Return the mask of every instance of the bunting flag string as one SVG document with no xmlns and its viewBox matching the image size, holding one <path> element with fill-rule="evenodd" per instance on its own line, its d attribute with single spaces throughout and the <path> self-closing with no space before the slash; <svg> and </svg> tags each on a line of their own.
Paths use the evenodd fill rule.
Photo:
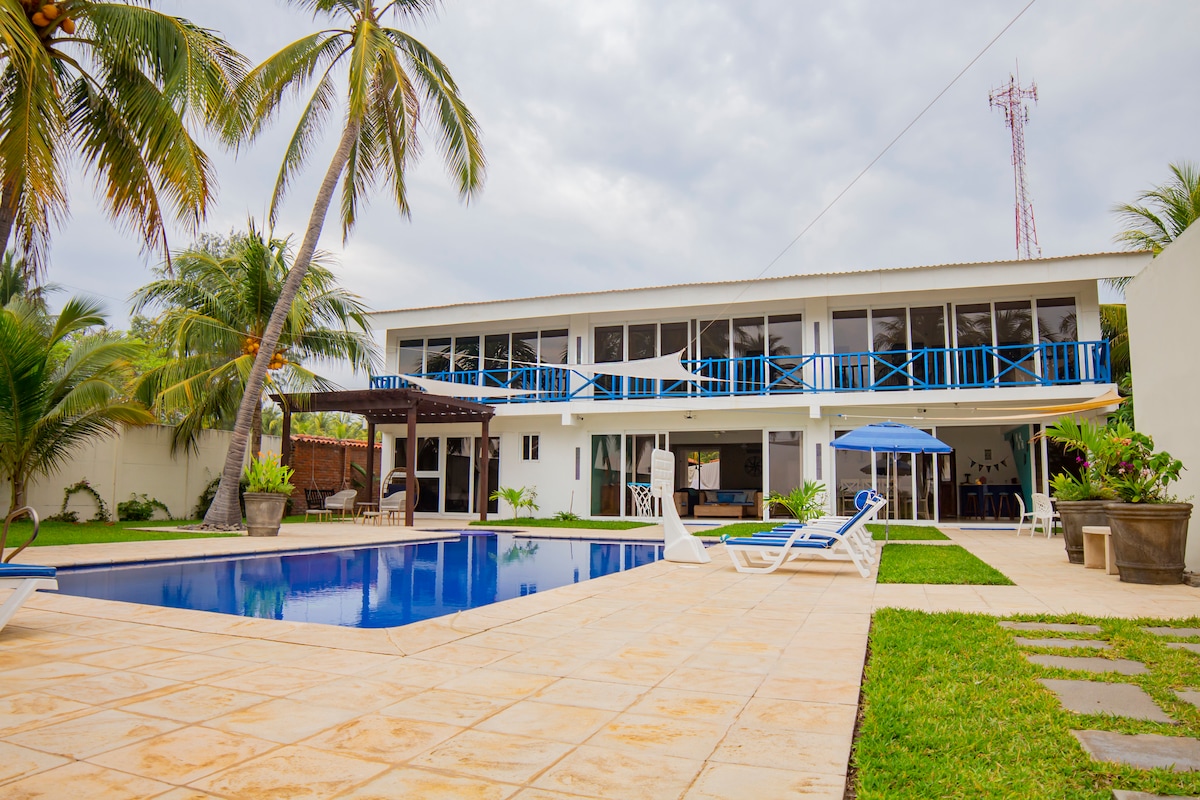
<svg viewBox="0 0 1200 800">
<path fill-rule="evenodd" d="M 988 463 L 978 462 L 973 459 L 970 459 L 970 469 L 977 469 L 991 473 L 993 470 L 998 471 L 1003 467 L 1008 467 L 1008 459 L 1006 458 L 994 463 Z"/>
</svg>

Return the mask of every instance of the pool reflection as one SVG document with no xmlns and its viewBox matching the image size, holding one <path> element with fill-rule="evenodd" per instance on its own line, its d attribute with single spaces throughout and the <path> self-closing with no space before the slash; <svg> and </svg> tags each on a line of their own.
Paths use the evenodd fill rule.
<svg viewBox="0 0 1200 800">
<path fill-rule="evenodd" d="M 66 594 L 243 616 L 367 628 L 390 627 L 444 615 L 579 581 L 584 570 L 591 579 L 661 559 L 661 544 L 596 542 L 521 537 L 510 534 L 473 533 L 450 540 L 373 548 L 242 558 L 58 571 L 59 591 Z"/>
</svg>

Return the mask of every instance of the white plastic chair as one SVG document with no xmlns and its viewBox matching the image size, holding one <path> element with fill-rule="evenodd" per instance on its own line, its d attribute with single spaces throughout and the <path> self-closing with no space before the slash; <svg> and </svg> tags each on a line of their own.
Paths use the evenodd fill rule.
<svg viewBox="0 0 1200 800">
<path fill-rule="evenodd" d="M 1020 493 L 1015 493 L 1020 514 L 1017 531 L 1017 536 L 1021 534 L 1024 523 L 1027 518 L 1030 523 L 1030 532 L 1031 538 L 1035 533 L 1040 520 L 1048 539 L 1053 535 L 1054 524 L 1058 516 L 1054 510 L 1050 497 L 1043 493 L 1033 493 L 1032 497 L 1033 503 L 1033 508 L 1027 511 Z"/>
</svg>

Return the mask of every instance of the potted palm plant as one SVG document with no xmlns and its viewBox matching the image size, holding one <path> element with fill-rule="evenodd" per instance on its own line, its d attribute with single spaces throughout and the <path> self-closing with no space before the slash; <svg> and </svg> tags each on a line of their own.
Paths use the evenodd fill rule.
<svg viewBox="0 0 1200 800">
<path fill-rule="evenodd" d="M 1061 445 L 1070 453 L 1076 453 L 1077 473 L 1065 472 L 1051 478 L 1051 487 L 1062 524 L 1066 551 L 1070 563 L 1083 565 L 1083 526 L 1104 526 L 1108 524 L 1107 505 L 1115 496 L 1114 491 L 1104 481 L 1104 466 L 1097 454 L 1105 438 L 1105 429 L 1098 424 L 1087 421 L 1078 421 L 1071 417 L 1064 417 L 1054 425 L 1046 428 L 1046 436 Z"/>
<path fill-rule="evenodd" d="M 1177 584 L 1183 582 L 1187 531 L 1193 504 L 1178 501 L 1167 492 L 1170 484 L 1177 480 L 1183 468 L 1182 462 L 1164 451 L 1155 451 L 1152 437 L 1137 432 L 1124 423 L 1118 423 L 1108 429 L 1097 453 L 1103 464 L 1106 483 L 1115 494 L 1116 502 L 1106 503 L 1106 510 L 1117 567 L 1122 581 L 1145 584 Z"/>
<path fill-rule="evenodd" d="M 274 536 L 278 534 L 286 505 L 294 489 L 290 481 L 294 471 L 289 467 L 281 465 L 277 454 L 260 454 L 245 467 L 243 475 L 248 485 L 244 495 L 247 533 L 252 536 Z"/>
<path fill-rule="evenodd" d="M 822 516 L 824 509 L 826 487 L 823 483 L 815 481 L 806 481 L 803 485 L 792 489 L 789 493 L 785 494 L 774 492 L 770 493 L 766 499 L 774 517 L 775 507 L 783 508 L 800 523 Z"/>
</svg>

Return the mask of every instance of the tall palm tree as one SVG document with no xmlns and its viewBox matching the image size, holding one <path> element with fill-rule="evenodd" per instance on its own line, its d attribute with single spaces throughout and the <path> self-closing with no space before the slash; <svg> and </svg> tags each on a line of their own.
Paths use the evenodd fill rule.
<svg viewBox="0 0 1200 800">
<path fill-rule="evenodd" d="M 0 306 L 6 305 L 15 298 L 20 298 L 45 310 L 46 296 L 61 289 L 55 284 L 39 284 L 25 260 L 20 258 L 10 249 L 0 259 Z"/>
<path fill-rule="evenodd" d="M 0 0 L 0 252 L 15 238 L 14 245 L 39 269 L 45 255 L 52 226 L 64 219 L 68 211 L 67 184 L 73 168 L 80 167 L 97 177 L 99 201 L 114 221 L 136 232 L 146 248 L 166 250 L 166 221 L 194 225 L 204 218 L 215 185 L 211 164 L 189 130 L 189 122 L 215 123 L 233 110 L 236 86 L 245 73 L 245 61 L 215 33 L 150 8 L 150 1 L 102 2 L 95 0 Z"/>
<path fill-rule="evenodd" d="M 170 275 L 164 267 L 158 279 L 133 293 L 133 313 L 152 307 L 163 309 L 156 321 L 163 338 L 170 342 L 171 360 L 142 376 L 138 397 L 166 415 L 177 415 L 171 449 L 196 447 L 199 431 L 215 424 L 232 424 L 247 387 L 247 378 L 261 346 L 263 334 L 293 265 L 290 242 L 261 233 L 251 223 L 247 234 L 234 236 L 222 254 L 203 249 L 188 250 L 175 255 Z M 358 297 L 338 287 L 334 276 L 318 252 L 304 276 L 276 344 L 268 351 L 269 373 L 264 387 L 273 392 L 304 392 L 337 388 L 333 383 L 310 370 L 304 363 L 348 361 L 353 370 L 369 370 L 377 355 L 364 305 Z M 261 400 L 264 386 L 258 388 L 251 452 L 258 452 L 261 439 Z"/>
<path fill-rule="evenodd" d="M 338 183 L 342 181 L 341 220 L 344 239 L 353 230 L 363 192 L 380 184 L 387 187 L 402 216 L 409 213 L 404 174 L 412 157 L 419 152 L 418 127 L 422 119 L 422 101 L 434 107 L 437 144 L 458 186 L 460 196 L 468 200 L 481 188 L 485 163 L 475 122 L 445 64 L 409 33 L 382 23 L 388 15 L 402 22 L 417 20 L 436 11 L 438 0 L 288 0 L 291 4 L 330 21 L 330 25 L 285 47 L 252 71 L 243 86 L 244 103 L 234 104 L 249 111 L 227 134 L 234 140 L 257 134 L 289 98 L 315 79 L 315 86 L 288 146 L 272 197 L 271 212 L 273 220 L 292 177 L 304 164 L 325 123 L 340 104 L 344 122 L 339 142 L 320 186 L 296 260 L 262 338 L 262 348 L 247 379 L 247 390 L 240 407 L 217 494 L 205 518 L 205 524 L 225 526 L 241 524 L 236 495 L 242 460 L 270 359 L 293 301 L 311 261 Z M 346 80 L 339 93 L 338 68 L 344 69 Z"/>
<path fill-rule="evenodd" d="M 10 509 L 23 505 L 29 480 L 52 473 L 66 464 L 72 452 L 91 438 L 113 434 L 123 425 L 141 425 L 153 422 L 153 417 L 141 404 L 123 399 L 128 361 L 137 354 L 138 345 L 112 335 L 89 333 L 105 323 L 97 303 L 73 297 L 56 317 L 49 317 L 40 306 L 18 298 L 0 309 L 0 403 L 0 474 L 11 479 Z"/>
<path fill-rule="evenodd" d="M 1114 239 L 1132 250 L 1149 250 L 1156 256 L 1200 216 L 1200 169 L 1192 162 L 1181 162 L 1168 165 L 1173 177 L 1167 183 L 1139 193 L 1137 203 L 1116 205 L 1113 210 L 1119 216 L 1125 227 Z M 1122 289 L 1131 277 L 1110 279 L 1109 284 Z"/>
</svg>

